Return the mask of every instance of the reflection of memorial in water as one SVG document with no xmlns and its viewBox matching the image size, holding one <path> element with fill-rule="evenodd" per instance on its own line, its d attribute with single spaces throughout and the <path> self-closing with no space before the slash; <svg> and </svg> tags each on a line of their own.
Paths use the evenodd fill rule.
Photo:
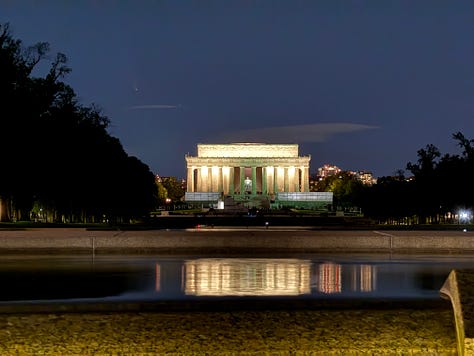
<svg viewBox="0 0 474 356">
<path fill-rule="evenodd" d="M 185 294 L 201 296 L 294 296 L 310 293 L 310 261 L 294 259 L 201 259 L 185 262 Z"/>
<path fill-rule="evenodd" d="M 375 266 L 371 265 L 356 265 L 352 267 L 353 271 L 352 276 L 352 282 L 351 289 L 354 291 L 367 292 L 371 292 L 377 290 L 377 271 Z"/>
<path fill-rule="evenodd" d="M 252 258 L 204 258 L 186 261 L 168 261 L 165 268 L 158 263 L 155 264 L 154 279 L 154 291 L 160 293 L 183 293 L 190 296 L 296 296 L 316 294 L 336 294 L 343 295 L 347 293 L 369 293 L 377 290 L 378 269 L 376 265 L 368 264 L 341 264 L 333 262 L 324 262 L 320 263 L 302 259 Z"/>
<path fill-rule="evenodd" d="M 376 279 L 377 279 L 376 266 L 363 264 L 357 265 L 343 265 L 331 262 L 315 264 L 315 270 L 312 275 L 312 282 L 311 284 L 318 292 L 326 294 L 341 293 L 346 290 L 353 292 L 371 292 L 375 291 L 377 286 Z"/>
<path fill-rule="evenodd" d="M 159 292 L 161 289 L 161 268 L 160 264 L 156 263 L 155 266 L 155 291 Z"/>
<path fill-rule="evenodd" d="M 341 293 L 341 265 L 333 263 L 323 263 L 318 265 L 319 271 L 319 276 L 318 291 L 324 293 Z"/>
</svg>

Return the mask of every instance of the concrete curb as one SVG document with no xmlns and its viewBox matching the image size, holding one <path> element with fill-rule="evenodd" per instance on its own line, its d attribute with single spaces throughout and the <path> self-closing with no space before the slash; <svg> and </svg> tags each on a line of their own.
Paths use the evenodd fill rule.
<svg viewBox="0 0 474 356">
<path fill-rule="evenodd" d="M 220 228 L 210 229 L 126 231 L 95 231 L 83 229 L 32 229 L 13 231 L 0 230 L 0 254 L 16 251 L 26 252 L 89 253 L 139 252 L 186 253 L 211 253 L 308 252 L 377 252 L 422 253 L 444 252 L 453 253 L 474 253 L 474 233 L 459 231 L 392 231 L 388 232 L 372 231 L 316 231 L 273 227 L 269 229 L 262 228 L 256 229 L 235 228 L 227 229 Z"/>
</svg>

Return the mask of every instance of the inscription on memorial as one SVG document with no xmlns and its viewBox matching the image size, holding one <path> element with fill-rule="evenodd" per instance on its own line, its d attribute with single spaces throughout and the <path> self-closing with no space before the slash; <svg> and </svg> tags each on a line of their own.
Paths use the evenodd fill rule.
<svg viewBox="0 0 474 356">
<path fill-rule="evenodd" d="M 198 157 L 204 158 L 207 157 L 261 157 L 269 158 L 274 157 L 290 157 L 294 158 L 298 157 L 298 144 L 283 144 L 279 145 L 275 144 L 243 144 L 218 144 L 214 145 L 210 144 L 198 144 Z"/>
</svg>

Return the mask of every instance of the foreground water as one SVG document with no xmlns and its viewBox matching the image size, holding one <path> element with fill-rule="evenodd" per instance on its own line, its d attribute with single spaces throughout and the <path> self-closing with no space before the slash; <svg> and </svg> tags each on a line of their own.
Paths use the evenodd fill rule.
<svg viewBox="0 0 474 356">
<path fill-rule="evenodd" d="M 280 298 L 301 299 L 307 298 L 324 299 L 390 298 L 401 299 L 439 299 L 439 290 L 452 268 L 474 268 L 474 256 L 356 255 L 301 255 L 289 257 L 239 257 L 219 258 L 204 256 L 99 255 L 95 256 L 77 255 L 73 256 L 63 255 L 10 255 L 0 257 L 0 302 L 69 300 L 120 301 L 211 300 L 255 298 L 270 299 Z"/>
</svg>

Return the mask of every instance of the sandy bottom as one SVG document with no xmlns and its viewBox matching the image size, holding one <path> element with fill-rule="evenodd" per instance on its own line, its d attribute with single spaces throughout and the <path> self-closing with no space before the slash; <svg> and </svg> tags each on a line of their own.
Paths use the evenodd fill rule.
<svg viewBox="0 0 474 356">
<path fill-rule="evenodd" d="M 456 337 L 452 310 L 445 308 L 440 310 L 423 309 L 376 310 L 372 309 L 344 310 L 317 310 L 225 311 L 145 312 L 22 314 L 0 315 L 0 355 L 154 355 L 158 354 L 195 355 L 254 355 L 346 355 L 370 354 L 375 355 L 456 355 Z"/>
</svg>

